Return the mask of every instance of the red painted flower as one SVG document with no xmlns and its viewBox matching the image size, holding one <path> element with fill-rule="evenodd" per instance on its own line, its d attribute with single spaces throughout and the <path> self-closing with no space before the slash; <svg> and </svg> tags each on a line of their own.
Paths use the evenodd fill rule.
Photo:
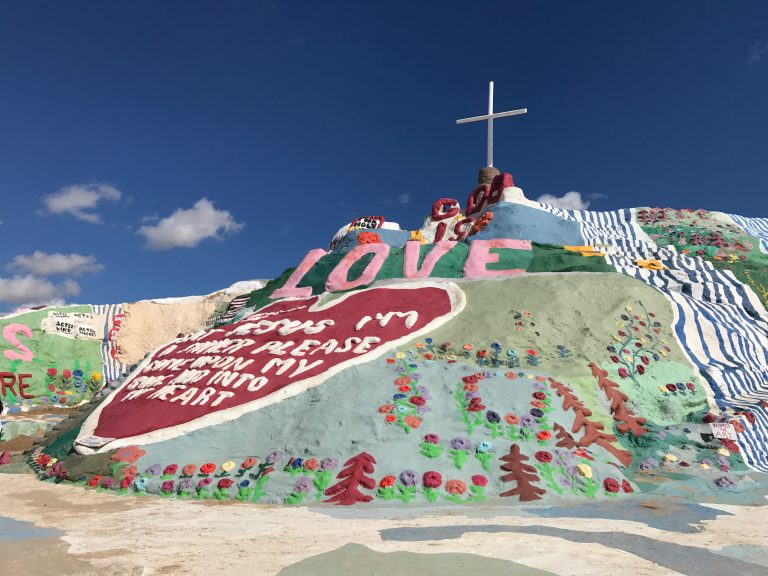
<svg viewBox="0 0 768 576">
<path fill-rule="evenodd" d="M 388 423 L 392 423 L 396 422 L 397 419 L 395 415 L 391 414 L 387 414 L 385 417 L 385 421 Z"/>
<path fill-rule="evenodd" d="M 463 389 L 464 391 L 469 392 L 475 392 L 479 390 L 479 385 L 475 383 L 466 383 L 468 384 L 464 384 Z"/>
<path fill-rule="evenodd" d="M 645 367 L 641 364 L 638 364 L 636 368 L 638 374 L 643 375 L 645 371 Z"/>
<path fill-rule="evenodd" d="M 537 356 L 538 354 L 537 350 L 529 349 L 527 351 L 526 349 L 526 354 L 532 356 Z"/>
<path fill-rule="evenodd" d="M 400 386 L 399 388 L 398 386 L 398 391 L 402 393 L 407 393 L 411 391 L 411 387 L 409 386 Z"/>
<path fill-rule="evenodd" d="M 134 476 L 138 475 L 138 470 L 136 466 L 134 465 L 128 465 L 120 470 L 121 473 L 123 477 L 130 476 Z"/>
<path fill-rule="evenodd" d="M 119 483 L 119 487 L 122 489 L 128 489 L 133 484 L 134 478 L 133 476 L 124 476 Z"/>
<path fill-rule="evenodd" d="M 217 468 L 216 464 L 212 463 L 204 463 L 200 468 L 200 472 L 203 474 L 209 474 L 215 471 Z"/>
<path fill-rule="evenodd" d="M 612 362 L 617 363 L 621 362 L 620 361 L 619 357 L 615 355 L 612 355 L 610 358 Z"/>
<path fill-rule="evenodd" d="M 540 462 L 544 463 L 548 463 L 552 461 L 552 454 L 546 451 L 539 451 L 535 453 L 534 457 Z"/>
<path fill-rule="evenodd" d="M 389 487 L 394 486 L 396 482 L 396 478 L 392 475 L 387 475 L 389 476 L 386 476 L 381 479 L 379 484 L 381 488 L 385 488 Z"/>
<path fill-rule="evenodd" d="M 717 421 L 718 417 L 714 414 L 708 413 L 702 417 L 702 422 L 705 423 L 712 423 Z M 668 389 L 670 385 L 667 385 Z"/>
<path fill-rule="evenodd" d="M 55 377 L 57 373 L 57 369 L 55 368 L 48 368 L 47 371 L 48 376 L 53 377 Z"/>
<path fill-rule="evenodd" d="M 732 440 L 728 439 L 719 439 L 722 446 L 731 452 L 736 453 L 740 451 L 738 444 Z"/>
<path fill-rule="evenodd" d="M 384 414 L 388 414 L 392 412 L 394 408 L 394 405 L 388 404 L 384 404 L 386 405 L 383 405 L 378 408 L 378 412 Z"/>
<path fill-rule="evenodd" d="M 504 416 L 504 418 L 505 422 L 510 425 L 515 425 L 519 424 L 519 417 L 513 413 L 509 413 Z"/>
<path fill-rule="evenodd" d="M 545 393 L 541 391 L 538 391 L 533 393 L 533 397 L 538 400 L 545 400 L 546 398 L 547 397 Z"/>
<path fill-rule="evenodd" d="M 412 381 L 410 377 L 404 376 L 402 376 L 394 380 L 394 384 L 397 386 L 405 386 L 410 385 Z"/>
<path fill-rule="evenodd" d="M 111 456 L 111 460 L 116 462 L 135 463 L 141 457 L 145 455 L 145 451 L 136 446 L 126 446 L 120 448 Z"/>
<path fill-rule="evenodd" d="M 422 406 L 426 404 L 426 400 L 421 396 L 416 396 L 410 397 L 409 402 L 412 404 L 418 406 Z"/>
<path fill-rule="evenodd" d="M 546 407 L 546 404 L 542 402 L 537 400 L 533 400 L 530 404 L 536 408 L 543 409 L 547 408 Z"/>
<path fill-rule="evenodd" d="M 473 475 L 471 478 L 472 484 L 476 486 L 484 487 L 487 485 L 488 481 L 486 477 L 482 475 Z"/>
<path fill-rule="evenodd" d="M 189 465 L 185 465 L 182 469 L 182 474 L 186 476 L 190 476 L 194 475 L 198 467 L 194 464 L 187 464 Z"/>
<path fill-rule="evenodd" d="M 603 482 L 603 486 L 606 491 L 610 493 L 617 493 L 620 488 L 619 482 L 616 479 L 608 477 L 610 478 L 605 478 Z"/>
<path fill-rule="evenodd" d="M 622 490 L 626 493 L 632 493 L 634 490 L 630 483 L 625 479 L 623 479 L 621 484 Z"/>
<path fill-rule="evenodd" d="M 432 360 L 434 357 L 435 356 L 431 353 L 426 353 L 422 356 L 427 360 Z"/>
<path fill-rule="evenodd" d="M 440 473 L 435 471 L 429 471 L 424 473 L 423 478 L 423 483 L 424 487 L 429 488 L 439 488 L 442 484 L 442 477 Z"/>
<path fill-rule="evenodd" d="M 303 462 L 303 467 L 308 471 L 312 471 L 316 470 L 319 464 L 318 460 L 315 458 L 309 458 Z"/>
<path fill-rule="evenodd" d="M 509 371 L 511 372 L 506 372 L 505 375 L 508 379 L 513 380 L 517 378 L 517 373 L 513 372 Z"/>
<path fill-rule="evenodd" d="M 543 441 L 549 440 L 552 436 L 550 431 L 546 430 L 544 430 L 540 432 L 536 436 L 538 440 Z"/>
<path fill-rule="evenodd" d="M 72 376 L 72 374 L 70 370 L 66 369 L 64 370 L 63 370 L 62 374 L 65 379 L 70 379 Z"/>
<path fill-rule="evenodd" d="M 172 465 L 169 465 L 164 468 L 163 475 L 175 475 L 177 472 L 179 467 L 175 464 L 170 464 Z"/>
<path fill-rule="evenodd" d="M 621 378 L 626 378 L 628 375 L 628 373 L 626 369 L 622 367 L 618 369 L 618 373 Z"/>
<path fill-rule="evenodd" d="M 227 478 L 223 478 L 218 481 L 217 486 L 220 489 L 227 489 L 231 487 L 234 483 L 233 479 Z"/>
<path fill-rule="evenodd" d="M 371 232 L 361 232 L 357 237 L 358 245 L 366 244 L 371 243 L 381 243 L 381 238 L 377 233 Z"/>
<path fill-rule="evenodd" d="M 666 384 L 666 386 L 667 390 L 671 392 L 675 392 L 677 389 L 676 385 L 669 383 L 671 384 Z M 715 418 L 716 420 L 716 417 Z"/>
<path fill-rule="evenodd" d="M 409 415 L 404 418 L 404 423 L 411 428 L 417 428 L 419 427 L 421 423 L 421 419 L 418 418 L 412 415 Z"/>
<path fill-rule="evenodd" d="M 395 359 L 391 358 L 387 358 L 386 361 L 389 364 L 393 364 L 395 363 Z"/>
<path fill-rule="evenodd" d="M 477 352 L 477 356 L 481 358 L 483 358 L 487 357 L 487 350 L 480 350 Z"/>
<path fill-rule="evenodd" d="M 445 488 L 448 493 L 452 495 L 460 495 L 465 493 L 467 489 L 466 485 L 463 481 L 455 479 L 451 479 L 446 482 Z"/>
<path fill-rule="evenodd" d="M 643 364 L 648 365 L 650 364 L 650 359 L 646 356 L 641 356 L 640 358 L 643 363 Z"/>
<path fill-rule="evenodd" d="M 90 479 L 88 483 L 89 487 L 95 487 L 100 483 L 102 479 L 102 475 L 95 475 Z"/>
<path fill-rule="evenodd" d="M 258 460 L 256 457 L 250 457 L 245 460 L 241 464 L 240 468 L 244 470 L 247 470 L 251 468 L 257 464 Z"/>
<path fill-rule="evenodd" d="M 466 376 L 462 378 L 462 381 L 466 384 L 477 384 L 479 380 L 479 379 L 476 374 Z"/>
</svg>

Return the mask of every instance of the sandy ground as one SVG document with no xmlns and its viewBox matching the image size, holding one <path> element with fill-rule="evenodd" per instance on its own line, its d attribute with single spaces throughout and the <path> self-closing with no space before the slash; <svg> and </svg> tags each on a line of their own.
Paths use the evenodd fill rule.
<svg viewBox="0 0 768 576">
<path fill-rule="evenodd" d="M 501 574 L 553 574 L 577 576 L 595 574 L 673 575 L 694 573 L 703 576 L 727 573 L 768 575 L 768 509 L 761 507 L 683 504 L 637 498 L 618 507 L 584 506 L 570 510 L 527 505 L 416 509 L 286 508 L 227 503 L 168 500 L 156 497 L 126 497 L 39 482 L 27 474 L 0 474 L 0 575 L 95 574 L 212 574 L 227 570 L 267 576 L 385 574 L 389 576 L 437 573 L 442 575 Z"/>
</svg>

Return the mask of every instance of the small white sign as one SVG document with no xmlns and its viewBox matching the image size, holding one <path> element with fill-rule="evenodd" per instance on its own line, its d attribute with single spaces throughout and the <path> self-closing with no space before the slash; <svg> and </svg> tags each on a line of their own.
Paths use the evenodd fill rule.
<svg viewBox="0 0 768 576">
<path fill-rule="evenodd" d="M 733 425 L 729 423 L 711 423 L 710 426 L 713 434 L 715 438 L 722 439 L 726 439 L 735 441 L 737 437 L 735 429 Z"/>
</svg>

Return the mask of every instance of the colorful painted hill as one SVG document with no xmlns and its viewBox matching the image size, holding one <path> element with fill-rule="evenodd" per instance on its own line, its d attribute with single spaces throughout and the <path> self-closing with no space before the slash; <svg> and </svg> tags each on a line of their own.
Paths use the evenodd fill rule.
<svg viewBox="0 0 768 576">
<path fill-rule="evenodd" d="M 571 211 L 529 201 L 506 173 L 474 189 L 464 203 L 452 198 L 437 198 L 421 230 L 406 231 L 380 217 L 359 218 L 337 233 L 328 250 L 314 249 L 299 264 L 260 289 L 233 300 L 212 328 L 162 343 L 90 413 L 71 419 L 31 457 L 41 477 L 124 493 L 149 492 L 182 498 L 236 499 L 251 502 L 366 504 L 468 503 L 493 498 L 515 500 L 624 498 L 633 493 L 650 492 L 726 500 L 757 493 L 757 473 L 768 469 L 768 220 L 689 209 L 634 208 L 610 212 Z"/>
</svg>

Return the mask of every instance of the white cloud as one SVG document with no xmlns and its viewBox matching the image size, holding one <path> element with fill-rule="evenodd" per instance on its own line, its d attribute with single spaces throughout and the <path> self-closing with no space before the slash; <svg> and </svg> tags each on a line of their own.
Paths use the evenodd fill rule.
<svg viewBox="0 0 768 576">
<path fill-rule="evenodd" d="M 764 40 L 757 40 L 751 47 L 747 59 L 747 64 L 752 65 L 764 60 L 768 61 L 768 41 Z"/>
<path fill-rule="evenodd" d="M 166 250 L 178 247 L 192 248 L 207 238 L 219 238 L 223 235 L 235 233 L 245 225 L 235 221 L 231 213 L 225 210 L 217 210 L 211 201 L 206 198 L 202 198 L 190 209 L 178 209 L 171 215 L 162 219 L 154 226 L 142 226 L 137 233 L 144 236 L 147 241 L 147 247 L 154 250 Z"/>
<path fill-rule="evenodd" d="M 120 191 L 108 184 L 93 184 L 91 185 L 76 185 L 64 187 L 57 192 L 44 197 L 43 202 L 48 212 L 54 214 L 69 214 L 83 221 L 91 223 L 101 223 L 101 217 L 94 210 L 101 200 L 112 201 L 119 201 L 122 195 Z"/>
<path fill-rule="evenodd" d="M 94 257 L 74 253 L 70 254 L 53 253 L 49 254 L 36 250 L 32 255 L 17 255 L 7 267 L 10 270 L 28 273 L 38 276 L 52 276 L 59 275 L 78 276 L 82 274 L 98 272 L 104 268 Z"/>
<path fill-rule="evenodd" d="M 565 209 L 578 210 L 584 210 L 588 208 L 590 204 L 590 200 L 584 200 L 579 192 L 571 191 L 560 197 L 548 194 L 543 195 L 537 199 L 538 202 Z"/>
<path fill-rule="evenodd" d="M 401 194 L 397 196 L 397 201 L 401 204 L 408 204 L 410 201 L 410 195 L 408 194 Z"/>
<path fill-rule="evenodd" d="M 17 303 L 26 302 L 46 301 L 54 297 L 57 291 L 56 286 L 48 280 L 38 278 L 29 275 L 25 276 L 14 276 L 10 278 L 4 278 L 0 277 L 0 301 Z"/>
</svg>

